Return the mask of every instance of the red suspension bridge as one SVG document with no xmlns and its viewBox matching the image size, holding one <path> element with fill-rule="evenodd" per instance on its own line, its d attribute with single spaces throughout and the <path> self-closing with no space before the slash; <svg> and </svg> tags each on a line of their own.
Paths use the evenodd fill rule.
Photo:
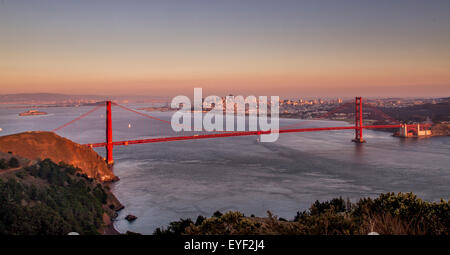
<svg viewBox="0 0 450 255">
<path fill-rule="evenodd" d="M 106 138 L 105 142 L 85 144 L 85 146 L 96 147 L 106 147 L 106 160 L 108 164 L 113 164 L 113 150 L 114 146 L 164 142 L 175 141 L 230 137 L 247 136 L 256 136 L 268 134 L 275 132 L 280 134 L 287 133 L 313 132 L 339 130 L 355 130 L 355 136 L 352 141 L 356 143 L 364 143 L 363 134 L 363 129 L 381 129 L 406 127 L 406 129 L 411 128 L 416 128 L 418 125 L 408 125 L 402 124 L 396 120 L 385 114 L 373 106 L 368 106 L 373 110 L 378 112 L 392 124 L 380 125 L 363 125 L 363 101 L 361 97 L 356 97 L 354 106 L 355 124 L 352 126 L 326 127 L 308 128 L 293 128 L 306 123 L 306 121 L 287 126 L 281 127 L 277 130 L 257 131 L 214 131 L 217 133 L 186 135 L 183 134 L 178 136 L 170 135 L 162 137 L 144 139 L 113 141 L 112 110 L 113 105 L 142 116 L 171 125 L 170 121 L 164 120 L 135 110 L 111 101 L 107 101 L 98 105 L 89 111 L 70 121 L 53 130 L 55 132 L 64 128 L 85 117 L 94 112 L 102 107 L 106 106 Z M 327 113 L 319 117 L 319 119 L 328 117 L 332 114 L 345 107 L 349 106 L 348 102 Z"/>
</svg>

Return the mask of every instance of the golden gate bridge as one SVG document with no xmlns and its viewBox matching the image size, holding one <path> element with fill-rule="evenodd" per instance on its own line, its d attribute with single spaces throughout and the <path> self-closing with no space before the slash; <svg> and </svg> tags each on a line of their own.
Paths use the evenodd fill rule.
<svg viewBox="0 0 450 255">
<path fill-rule="evenodd" d="M 112 110 L 112 106 L 116 106 L 136 114 L 171 125 L 170 121 L 165 120 L 132 109 L 123 105 L 110 101 L 101 102 L 92 109 L 76 118 L 52 130 L 54 133 L 70 125 L 96 111 L 102 107 L 106 107 L 106 137 L 105 142 L 83 144 L 92 148 L 101 147 L 106 147 L 106 162 L 110 165 L 114 163 L 113 156 L 113 150 L 114 146 L 124 146 L 138 144 L 154 143 L 189 140 L 220 138 L 247 136 L 258 136 L 276 132 L 280 134 L 289 133 L 314 132 L 340 130 L 355 130 L 355 135 L 352 141 L 359 144 L 364 143 L 363 134 L 363 129 L 372 129 L 409 128 L 417 128 L 416 124 L 406 125 L 408 124 L 402 124 L 380 110 L 373 106 L 367 105 L 386 119 L 393 124 L 379 125 L 363 125 L 363 99 L 356 96 L 354 106 L 354 125 L 350 126 L 325 127 L 307 128 L 293 128 L 308 122 L 306 121 L 281 127 L 277 130 L 239 131 L 214 131 L 209 134 L 197 134 L 185 135 L 183 131 L 179 136 L 170 135 L 161 137 L 142 139 L 129 140 L 113 141 Z M 345 107 L 348 107 L 350 103 L 346 103 L 330 111 L 314 120 L 322 119 L 327 117 Z"/>
</svg>

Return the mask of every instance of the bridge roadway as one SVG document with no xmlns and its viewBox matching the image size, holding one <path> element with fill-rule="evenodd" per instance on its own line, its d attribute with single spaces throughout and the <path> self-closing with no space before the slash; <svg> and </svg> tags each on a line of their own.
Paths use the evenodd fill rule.
<svg viewBox="0 0 450 255">
<path fill-rule="evenodd" d="M 139 144 L 152 143 L 165 142 L 174 141 L 191 140 L 200 139 L 219 138 L 228 137 L 247 136 L 269 134 L 273 131 L 237 131 L 235 132 L 231 131 L 222 133 L 214 134 L 197 135 L 185 136 L 165 137 L 144 139 L 121 141 L 116 141 L 111 143 L 114 146 Z M 353 130 L 358 128 L 354 126 L 342 126 L 340 127 L 334 127 L 312 128 L 290 129 L 286 129 L 278 130 L 278 133 L 286 133 L 309 132 L 323 131 L 342 130 Z M 363 129 L 372 129 L 395 128 L 399 128 L 403 125 L 399 124 L 393 125 L 374 125 L 362 126 Z M 108 144 L 105 142 L 100 143 L 84 144 L 84 145 L 92 147 L 104 147 Z"/>
</svg>

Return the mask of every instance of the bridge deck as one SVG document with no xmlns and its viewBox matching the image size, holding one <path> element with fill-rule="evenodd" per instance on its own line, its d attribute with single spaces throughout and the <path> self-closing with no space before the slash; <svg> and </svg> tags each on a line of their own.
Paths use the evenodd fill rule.
<svg viewBox="0 0 450 255">
<path fill-rule="evenodd" d="M 269 134 L 273 131 L 242 131 L 240 132 L 228 132 L 216 134 L 197 135 L 187 136 L 166 137 L 158 138 L 141 139 L 135 140 L 120 141 L 116 141 L 112 143 L 115 146 L 136 144 L 153 143 L 174 141 L 189 140 L 201 139 L 218 138 L 228 137 L 247 136 Z M 291 129 L 278 130 L 272 132 L 285 133 L 310 132 L 324 131 L 341 130 L 352 130 L 357 128 L 354 126 L 345 126 L 343 127 L 335 127 L 313 128 Z M 394 125 L 374 125 L 364 126 L 361 128 L 367 129 L 398 128 L 402 126 L 399 123 Z M 107 145 L 107 142 L 100 143 L 86 144 L 86 146 L 95 147 L 103 147 Z"/>
</svg>

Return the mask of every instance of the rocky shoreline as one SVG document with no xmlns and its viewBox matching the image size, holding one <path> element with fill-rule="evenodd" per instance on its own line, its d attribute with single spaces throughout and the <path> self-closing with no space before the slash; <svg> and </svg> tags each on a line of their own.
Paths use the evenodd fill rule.
<svg viewBox="0 0 450 255">
<path fill-rule="evenodd" d="M 113 181 L 105 183 L 104 184 L 105 187 L 107 187 L 108 193 L 107 203 L 109 208 L 107 208 L 112 210 L 108 213 L 104 213 L 103 219 L 104 225 L 103 227 L 99 229 L 99 232 L 103 235 L 119 235 L 121 234 L 116 228 L 115 230 L 114 223 L 115 220 L 118 216 L 118 212 L 126 207 L 122 204 L 120 202 L 117 198 L 112 192 L 111 189 L 111 185 L 115 182 L 119 180 L 118 178 Z"/>
</svg>

